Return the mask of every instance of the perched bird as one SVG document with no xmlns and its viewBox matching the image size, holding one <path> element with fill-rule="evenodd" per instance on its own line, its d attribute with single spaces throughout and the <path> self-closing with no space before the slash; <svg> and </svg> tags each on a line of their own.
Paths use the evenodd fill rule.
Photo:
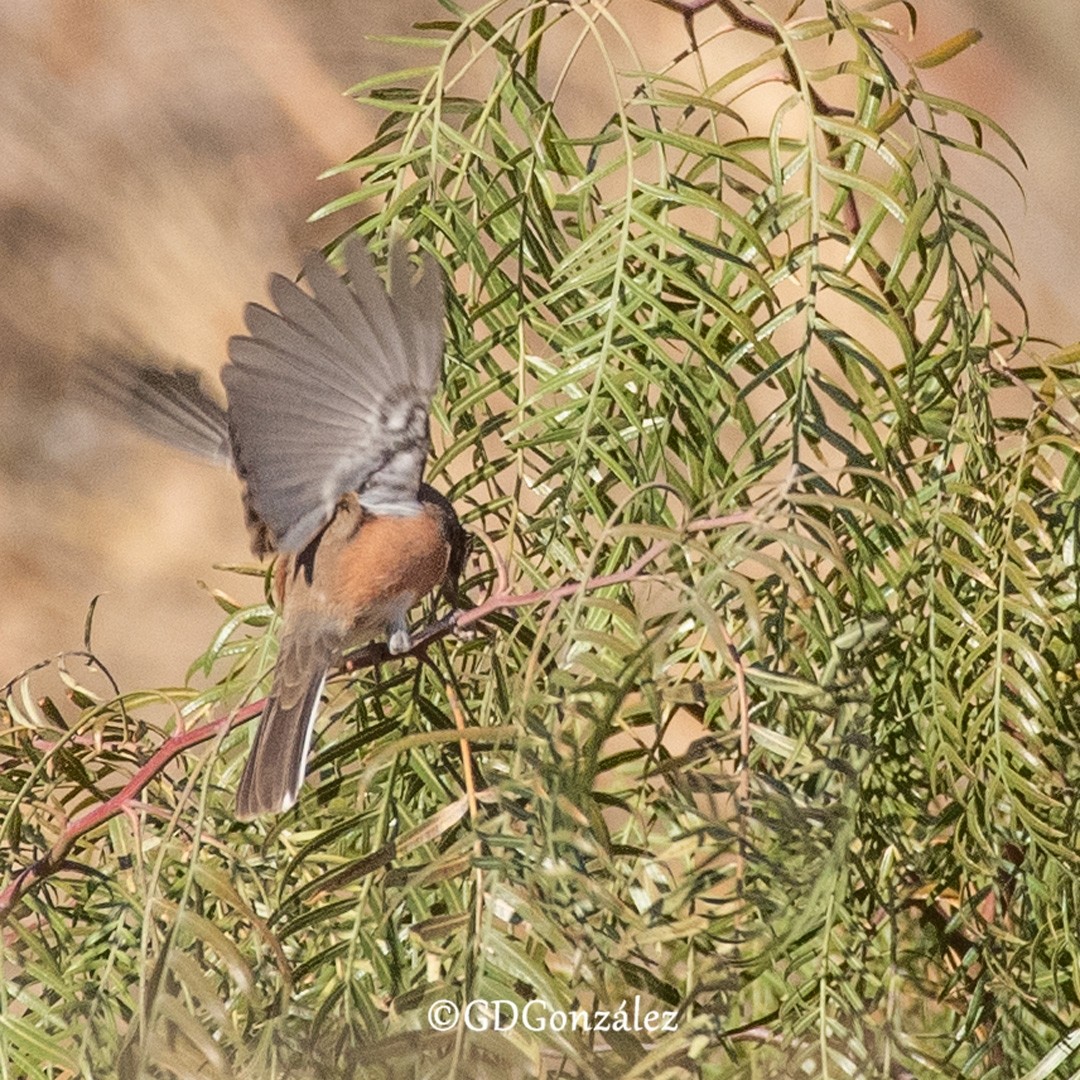
<svg viewBox="0 0 1080 1080">
<path fill-rule="evenodd" d="M 444 298 L 441 272 L 429 256 L 414 280 L 403 245 L 391 245 L 388 291 L 359 239 L 346 244 L 344 280 L 322 257 L 309 257 L 303 271 L 312 296 L 281 275 L 271 277 L 270 294 L 278 311 L 250 303 L 244 311 L 248 335 L 229 339 L 229 362 L 221 371 L 228 407 L 222 407 L 189 369 L 167 369 L 125 355 L 103 354 L 88 362 L 86 384 L 96 402 L 158 439 L 209 460 L 232 464 L 244 485 L 243 500 L 254 552 L 260 557 L 276 552 L 275 591 L 283 616 L 279 652 L 269 696 L 237 791 L 237 814 L 242 820 L 292 807 L 302 782 L 315 716 L 328 671 L 344 650 L 386 633 L 391 654 L 412 648 L 407 613 L 421 598 L 441 585 L 453 603 L 465 553 L 465 536 L 450 502 L 420 479 L 429 448 L 429 407 L 442 373 Z"/>
</svg>

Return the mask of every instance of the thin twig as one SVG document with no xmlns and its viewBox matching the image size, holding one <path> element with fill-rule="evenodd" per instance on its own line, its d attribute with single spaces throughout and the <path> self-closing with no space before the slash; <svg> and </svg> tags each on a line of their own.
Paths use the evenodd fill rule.
<svg viewBox="0 0 1080 1080">
<path fill-rule="evenodd" d="M 740 743 L 739 748 L 739 777 L 736 798 L 736 812 L 738 828 L 737 885 L 740 895 L 746 886 L 746 866 L 749 847 L 748 834 L 750 806 L 750 770 L 749 759 L 751 747 L 750 706 L 745 670 L 745 664 L 736 644 L 723 623 L 718 621 L 717 626 L 729 655 L 735 677 L 739 720 Z"/>
<path fill-rule="evenodd" d="M 482 930 L 484 914 L 484 895 L 483 868 L 480 861 L 483 850 L 480 836 L 476 831 L 479 819 L 477 798 L 473 776 L 473 763 L 470 740 L 464 736 L 467 729 L 464 714 L 456 692 L 451 682 L 446 679 L 444 686 L 454 718 L 456 728 L 463 735 L 459 743 L 463 763 L 464 779 L 470 816 L 470 822 L 475 835 L 473 851 L 476 862 L 474 869 L 476 896 L 474 908 L 474 931 L 478 938 Z"/>
<path fill-rule="evenodd" d="M 471 825 L 475 828 L 478 822 L 478 809 L 473 770 L 473 763 L 470 743 L 468 739 L 463 737 L 459 743 L 462 758 L 465 788 L 469 809 Z M 464 732 L 466 728 L 463 712 L 454 687 L 450 682 L 446 680 L 444 687 L 455 722 L 455 726 L 459 732 Z"/>
</svg>

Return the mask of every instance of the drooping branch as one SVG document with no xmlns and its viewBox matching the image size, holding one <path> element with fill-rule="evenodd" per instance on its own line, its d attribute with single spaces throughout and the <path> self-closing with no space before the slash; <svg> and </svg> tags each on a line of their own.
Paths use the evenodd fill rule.
<svg viewBox="0 0 1080 1080">
<path fill-rule="evenodd" d="M 125 811 L 135 801 L 147 784 L 180 754 L 260 715 L 266 701 L 258 700 L 228 714 L 167 738 L 148 760 L 115 795 L 70 821 L 47 853 L 18 872 L 0 894 L 0 925 L 7 921 L 16 904 L 26 893 L 66 867 L 69 854 L 81 837 Z M 478 622 L 499 611 L 546 604 L 555 604 L 579 594 L 638 580 L 647 567 L 681 538 L 676 536 L 656 541 L 622 571 L 521 594 L 499 590 L 475 608 L 455 611 L 428 626 L 414 638 L 411 653 L 420 653 L 434 641 Z M 344 666 L 349 671 L 401 658 L 393 656 L 384 642 L 373 643 L 350 655 Z M 682 534 L 695 534 L 753 521 L 755 515 L 748 511 L 687 523 Z"/>
<path fill-rule="evenodd" d="M 694 17 L 707 8 L 714 5 L 721 10 L 735 28 L 766 38 L 774 45 L 784 45 L 783 37 L 775 27 L 764 21 L 754 18 L 741 9 L 735 0 L 651 0 L 651 2 L 682 15 L 694 48 L 697 48 L 694 27 Z M 807 85 L 806 89 L 816 116 L 854 116 L 850 108 L 832 105 L 824 99 L 814 86 Z M 856 236 L 862 224 L 853 190 L 849 189 L 843 202 L 844 224 L 852 236 Z M 780 57 L 788 83 L 797 87 L 801 81 L 795 61 L 786 48 Z M 842 142 L 834 133 L 827 131 L 822 133 L 829 154 L 838 154 Z M 878 285 L 884 288 L 884 278 L 879 276 Z"/>
</svg>

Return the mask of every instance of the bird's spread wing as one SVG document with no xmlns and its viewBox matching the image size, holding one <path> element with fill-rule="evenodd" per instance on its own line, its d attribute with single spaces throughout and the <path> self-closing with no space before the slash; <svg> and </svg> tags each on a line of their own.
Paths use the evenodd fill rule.
<svg viewBox="0 0 1080 1080">
<path fill-rule="evenodd" d="M 278 313 L 252 303 L 244 314 L 250 336 L 229 340 L 230 363 L 221 371 L 229 403 L 229 422 L 236 468 L 245 484 L 249 510 L 267 525 L 277 550 L 292 554 L 302 549 L 330 517 L 340 496 L 356 490 L 363 506 L 376 513 L 417 513 L 417 494 L 428 449 L 428 410 L 442 370 L 443 277 L 432 259 L 426 257 L 419 280 L 412 280 L 404 246 L 395 243 L 390 254 L 390 291 L 385 288 L 360 240 L 354 239 L 346 246 L 347 283 L 320 257 L 309 258 L 303 271 L 313 296 L 279 275 L 271 279 L 270 291 Z"/>
</svg>

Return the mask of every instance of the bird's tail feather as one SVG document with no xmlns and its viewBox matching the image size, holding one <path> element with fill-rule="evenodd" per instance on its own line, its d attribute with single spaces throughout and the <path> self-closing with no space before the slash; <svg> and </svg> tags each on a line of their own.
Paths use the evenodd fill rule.
<svg viewBox="0 0 1080 1080">
<path fill-rule="evenodd" d="M 255 739 L 237 790 L 236 812 L 239 819 L 248 820 L 262 814 L 282 812 L 290 808 L 295 802 L 302 783 L 317 710 L 326 679 L 324 668 L 311 678 L 304 693 L 292 700 L 282 700 L 276 682 L 259 725 Z"/>
</svg>

